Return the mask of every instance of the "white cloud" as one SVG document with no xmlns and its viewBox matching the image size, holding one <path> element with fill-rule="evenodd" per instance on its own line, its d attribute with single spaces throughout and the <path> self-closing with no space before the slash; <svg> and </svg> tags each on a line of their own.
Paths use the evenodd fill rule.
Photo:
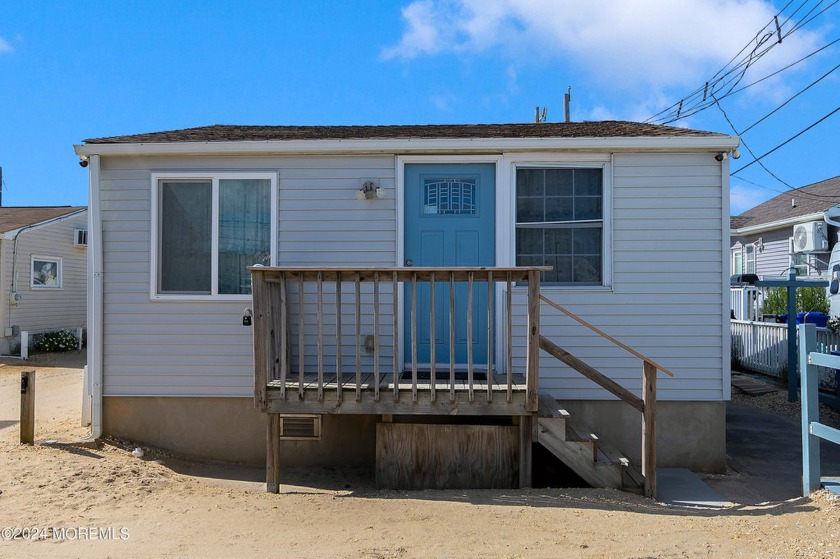
<svg viewBox="0 0 840 559">
<path fill-rule="evenodd" d="M 768 189 L 755 186 L 730 184 L 730 211 L 731 215 L 738 215 L 779 194 L 779 192 L 775 192 Z"/>
<path fill-rule="evenodd" d="M 453 53 L 480 53 L 497 48 L 506 57 L 520 60 L 547 57 L 570 63 L 598 83 L 621 87 L 646 87 L 656 89 L 679 86 L 695 86 L 699 76 L 709 76 L 722 67 L 773 18 L 776 8 L 766 0 L 615 0 L 600 2 L 577 2 L 565 0 L 416 0 L 402 10 L 406 27 L 400 42 L 382 50 L 382 58 L 406 60 L 426 55 Z M 787 38 L 778 50 L 783 54 L 773 56 L 773 64 L 780 66 L 812 50 L 817 34 L 802 30 Z"/>
<path fill-rule="evenodd" d="M 7 41 L 2 37 L 0 37 L 0 54 L 13 52 L 12 51 L 14 50 L 10 43 Z"/>
</svg>

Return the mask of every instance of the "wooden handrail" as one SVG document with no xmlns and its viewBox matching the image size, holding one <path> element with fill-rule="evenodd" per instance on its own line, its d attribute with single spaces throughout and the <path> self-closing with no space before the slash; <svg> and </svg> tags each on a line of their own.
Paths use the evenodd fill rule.
<svg viewBox="0 0 840 559">
<path fill-rule="evenodd" d="M 657 369 L 672 377 L 674 373 L 560 306 L 542 295 L 539 299 L 604 338 L 632 354 L 643 361 L 642 382 L 642 398 L 638 397 L 625 388 L 587 364 L 564 350 L 549 340 L 541 336 L 539 342 L 540 348 L 607 390 L 642 413 L 642 431 L 641 435 L 642 457 L 642 472 L 644 479 L 644 495 L 655 499 L 657 491 L 656 470 L 656 383 Z"/>
<path fill-rule="evenodd" d="M 540 336 L 540 348 L 569 366 L 594 382 L 607 390 L 642 413 L 644 412 L 644 404 L 642 400 L 631 392 L 579 359 L 558 346 L 554 343 L 543 336 Z"/>
<path fill-rule="evenodd" d="M 574 314 L 544 296 L 540 295 L 540 300 L 546 303 L 557 310 L 616 345 L 627 351 L 633 355 L 648 363 L 669 376 L 674 377 L 675 375 L 672 371 L 656 362 L 630 347 Z"/>
</svg>

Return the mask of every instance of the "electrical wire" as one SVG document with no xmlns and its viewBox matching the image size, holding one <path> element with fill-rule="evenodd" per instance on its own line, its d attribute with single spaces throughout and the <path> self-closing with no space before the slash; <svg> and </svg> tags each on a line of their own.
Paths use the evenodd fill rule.
<svg viewBox="0 0 840 559">
<path fill-rule="evenodd" d="M 746 71 L 758 60 L 784 39 L 796 31 L 804 27 L 838 3 L 840 0 L 835 0 L 808 19 L 821 4 L 821 0 L 814 6 L 788 30 L 783 35 L 781 30 L 809 1 L 805 0 L 779 25 L 778 18 L 793 2 L 788 2 L 782 10 L 756 34 L 738 54 L 701 87 L 697 89 L 676 103 L 654 115 L 645 121 L 661 124 L 669 124 L 686 118 L 713 106 L 715 102 L 710 99 L 712 96 L 720 100 L 768 78 L 763 78 L 743 88 L 735 89 L 745 75 Z M 756 43 L 751 51 L 738 63 L 727 69 L 752 43 Z M 778 41 L 765 45 L 774 35 L 778 35 Z M 803 58 L 803 60 L 831 45 L 827 45 Z M 771 25 L 775 28 L 775 32 L 767 30 Z"/>
<path fill-rule="evenodd" d="M 776 151 L 827 119 L 836 113 L 840 111 L 840 105 L 833 110 L 793 136 L 783 142 L 762 155 L 731 173 L 731 176 L 735 175 L 754 164 L 761 161 L 762 159 Z"/>
<path fill-rule="evenodd" d="M 743 135 L 781 109 L 789 103 L 821 81 L 840 68 L 840 63 L 830 70 L 788 99 L 774 109 L 739 133 L 739 135 Z"/>
</svg>

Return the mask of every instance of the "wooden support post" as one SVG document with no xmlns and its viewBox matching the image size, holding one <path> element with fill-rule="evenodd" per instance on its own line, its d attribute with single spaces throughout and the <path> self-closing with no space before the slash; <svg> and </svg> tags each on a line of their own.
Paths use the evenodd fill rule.
<svg viewBox="0 0 840 559">
<path fill-rule="evenodd" d="M 533 412 L 538 410 L 539 372 L 540 326 L 540 271 L 528 273 L 528 299 L 527 303 L 528 313 L 528 327 L 526 347 L 527 358 L 526 371 L 526 409 Z"/>
<path fill-rule="evenodd" d="M 35 414 L 35 371 L 21 372 L 21 394 L 20 417 L 20 444 L 34 444 Z"/>
<path fill-rule="evenodd" d="M 532 445 L 533 435 L 532 416 L 528 415 L 519 417 L 520 444 L 519 461 L 519 484 L 520 488 L 530 488 L 532 485 Z"/>
<path fill-rule="evenodd" d="M 266 471 L 266 491 L 270 493 L 279 493 L 280 489 L 280 415 L 275 413 L 267 413 L 267 424 Z"/>
<path fill-rule="evenodd" d="M 656 382 L 657 367 L 645 360 L 643 367 L 643 402 L 644 406 L 642 428 L 642 473 L 644 477 L 644 488 L 645 496 L 655 499 L 657 494 L 656 475 Z"/>
</svg>

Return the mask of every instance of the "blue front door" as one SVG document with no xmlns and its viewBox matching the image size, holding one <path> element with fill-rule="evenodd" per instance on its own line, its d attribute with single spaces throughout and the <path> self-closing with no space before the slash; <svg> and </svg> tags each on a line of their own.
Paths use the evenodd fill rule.
<svg viewBox="0 0 840 559">
<path fill-rule="evenodd" d="M 405 265 L 417 267 L 495 266 L 495 164 L 406 164 L 405 169 L 405 240 L 404 245 Z M 473 364 L 487 364 L 487 284 L 478 282 L 474 284 L 472 318 Z M 449 285 L 438 282 L 435 291 L 435 362 L 446 366 L 450 363 L 449 344 Z M 430 313 L 430 290 L 428 284 L 418 284 L 417 303 L 417 363 L 424 365 L 431 364 Z M 467 364 L 467 285 L 462 283 L 455 287 L 455 362 L 459 365 Z M 408 364 L 412 358 L 411 285 L 406 283 L 404 297 L 404 357 Z"/>
</svg>

